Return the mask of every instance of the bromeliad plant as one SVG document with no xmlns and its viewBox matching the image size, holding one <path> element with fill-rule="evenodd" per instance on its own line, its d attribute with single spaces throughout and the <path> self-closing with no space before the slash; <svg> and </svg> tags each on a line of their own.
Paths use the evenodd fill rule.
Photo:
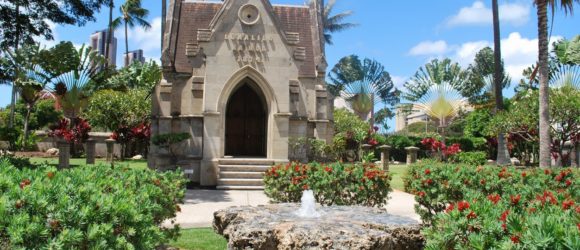
<svg viewBox="0 0 580 250">
<path fill-rule="evenodd" d="M 264 177 L 265 191 L 266 195 L 274 202 L 299 202 L 302 195 L 303 190 L 313 189 L 317 202 L 323 205 L 354 205 L 375 206 L 380 207 L 386 205 L 388 193 L 391 191 L 390 182 L 391 178 L 389 174 L 376 166 L 372 164 L 346 164 L 339 162 L 331 164 L 320 164 L 316 163 L 306 164 L 293 162 L 285 164 L 277 165 L 270 168 L 266 173 Z"/>
</svg>

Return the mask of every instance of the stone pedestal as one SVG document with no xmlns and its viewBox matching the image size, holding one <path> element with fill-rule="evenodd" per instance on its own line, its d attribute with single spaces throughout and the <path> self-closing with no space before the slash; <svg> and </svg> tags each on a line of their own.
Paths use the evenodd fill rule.
<svg viewBox="0 0 580 250">
<path fill-rule="evenodd" d="M 113 139 L 107 139 L 106 141 L 105 139 L 107 150 L 106 161 L 109 163 L 113 163 L 114 159 L 114 145 L 116 141 Z"/>
<path fill-rule="evenodd" d="M 86 164 L 95 164 L 96 145 L 96 141 L 93 139 L 88 139 L 86 142 Z"/>
<path fill-rule="evenodd" d="M 383 168 L 383 170 L 388 171 L 389 169 L 390 152 L 391 146 L 387 145 L 385 145 L 378 147 L 381 153 L 381 164 Z"/>
<path fill-rule="evenodd" d="M 59 139 L 57 143 L 57 144 L 59 151 L 59 168 L 69 168 L 70 166 L 70 143 L 64 140 L 60 139 Z"/>
<path fill-rule="evenodd" d="M 407 152 L 406 164 L 409 165 L 410 165 L 416 162 L 417 160 L 417 154 L 419 150 L 419 148 L 415 147 L 411 146 L 413 147 L 406 147 L 405 149 Z"/>
</svg>

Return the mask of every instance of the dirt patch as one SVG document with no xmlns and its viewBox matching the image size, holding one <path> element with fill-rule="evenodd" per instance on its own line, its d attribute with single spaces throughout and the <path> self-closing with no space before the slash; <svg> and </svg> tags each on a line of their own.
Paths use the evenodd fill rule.
<svg viewBox="0 0 580 250">
<path fill-rule="evenodd" d="M 34 158 L 53 158 L 55 157 L 51 155 L 44 152 L 39 151 L 36 151 L 32 152 L 14 152 L 15 156 L 19 157 Z"/>
</svg>

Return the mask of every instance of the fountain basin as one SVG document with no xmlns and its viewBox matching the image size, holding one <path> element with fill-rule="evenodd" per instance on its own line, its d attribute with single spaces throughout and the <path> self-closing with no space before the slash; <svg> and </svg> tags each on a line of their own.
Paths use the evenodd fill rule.
<svg viewBox="0 0 580 250">
<path fill-rule="evenodd" d="M 409 218 L 387 214 L 385 209 L 357 206 L 334 206 L 317 208 L 321 215 L 316 218 L 304 218 L 297 216 L 295 212 L 300 208 L 300 204 L 290 204 L 284 203 L 253 207 L 248 206 L 238 207 L 233 207 L 215 212 L 213 224 L 214 231 L 228 239 L 228 249 L 235 249 L 386 249 L 422 249 L 424 245 L 424 239 L 420 234 L 420 227 L 419 222 Z"/>
</svg>

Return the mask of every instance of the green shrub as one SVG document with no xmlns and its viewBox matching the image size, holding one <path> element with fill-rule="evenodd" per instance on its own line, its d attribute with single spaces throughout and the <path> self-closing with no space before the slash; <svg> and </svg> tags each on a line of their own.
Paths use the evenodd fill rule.
<svg viewBox="0 0 580 250">
<path fill-rule="evenodd" d="M 176 172 L 159 173 L 151 170 L 138 170 L 127 168 L 114 168 L 107 166 L 87 166 L 59 171 L 52 167 L 41 167 L 33 170 L 25 168 L 18 170 L 5 160 L 0 162 L 0 245 L 12 249 L 154 249 L 158 246 L 176 238 L 179 227 L 163 228 L 159 225 L 164 221 L 174 217 L 184 196 L 184 180 L 181 174 Z"/>
<path fill-rule="evenodd" d="M 427 239 L 427 249 L 447 249 L 462 248 L 471 249 L 516 248 L 527 249 L 537 245 L 544 249 L 556 249 L 567 244 L 567 249 L 577 249 L 580 243 L 578 235 L 579 228 L 575 228 L 580 222 L 580 207 L 574 203 L 580 199 L 580 186 L 576 178 L 580 173 L 575 169 L 548 169 L 518 170 L 514 168 L 501 168 L 489 166 L 476 167 L 462 164 L 444 164 L 426 161 L 409 167 L 408 175 L 404 177 L 405 189 L 414 194 L 417 202 L 416 211 L 422 218 L 423 222 L 430 226 L 423 231 Z M 509 209 L 507 219 L 502 219 L 502 214 Z"/>
<path fill-rule="evenodd" d="M 450 157 L 450 161 L 452 162 L 465 164 L 473 166 L 477 166 L 484 165 L 487 161 L 487 156 L 486 152 L 477 151 L 475 152 L 460 152 L 457 154 Z"/>
<path fill-rule="evenodd" d="M 272 166 L 266 173 L 264 179 L 266 195 L 274 202 L 300 202 L 303 190 L 312 189 L 318 202 L 323 205 L 354 205 L 375 206 L 379 207 L 386 204 L 388 194 L 391 190 L 390 185 L 390 177 L 388 173 L 371 164 L 346 164 L 342 163 L 324 164 L 313 163 L 309 164 L 302 164 L 294 162 L 283 165 Z"/>
<path fill-rule="evenodd" d="M 413 136 L 399 135 L 389 135 L 386 140 L 386 144 L 392 147 L 390 151 L 390 157 L 397 161 L 404 162 L 406 161 L 406 155 L 407 153 L 405 149 L 407 147 L 413 146 L 418 147 L 423 149 L 423 146 L 421 144 L 421 138 Z M 424 151 L 419 151 L 419 157 L 421 158 L 425 156 Z"/>
<path fill-rule="evenodd" d="M 0 127 L 0 140 L 3 141 L 7 141 L 11 150 L 15 150 L 17 147 L 17 141 L 20 136 L 21 132 L 21 131 L 16 128 L 2 127 Z"/>
<path fill-rule="evenodd" d="M 0 162 L 6 162 L 7 164 L 12 166 L 18 169 L 27 168 L 35 168 L 36 166 L 30 162 L 29 158 L 20 157 L 9 155 L 4 155 L 0 154 Z"/>
</svg>

